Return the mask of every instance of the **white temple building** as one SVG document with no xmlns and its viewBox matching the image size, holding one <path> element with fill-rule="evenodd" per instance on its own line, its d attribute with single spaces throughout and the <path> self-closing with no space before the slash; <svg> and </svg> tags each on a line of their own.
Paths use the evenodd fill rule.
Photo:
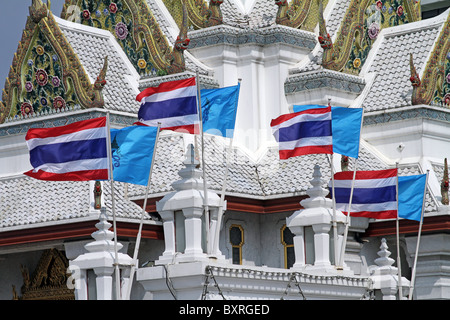
<svg viewBox="0 0 450 320">
<path fill-rule="evenodd" d="M 450 298 L 449 251 L 450 215 L 447 160 L 450 156 L 450 10 L 445 2 L 426 3 L 430 17 L 422 19 L 421 2 L 413 0 L 222 0 L 67 0 L 61 13 L 53 12 L 49 2 L 31 0 L 30 12 L 7 78 L 0 103 L 0 299 L 33 300 L 67 299 L 88 300 L 229 300 L 233 299 L 316 300 L 433 300 Z M 110 182 L 56 182 L 36 180 L 22 174 L 31 169 L 25 137 L 28 129 L 54 127 L 110 114 L 112 128 L 121 128 L 135 123 L 140 104 L 134 99 L 141 90 L 168 81 L 193 77 L 198 73 L 200 88 L 217 88 L 241 84 L 234 139 L 205 134 L 204 160 L 199 136 L 163 130 L 159 138 L 149 195 L 145 201 L 145 186 L 114 182 L 117 244 L 114 239 Z M 357 170 L 399 169 L 401 177 L 429 172 L 420 245 L 417 251 L 419 222 L 400 218 L 398 246 L 396 219 L 380 220 L 351 216 L 347 236 L 344 240 L 346 217 L 342 212 L 333 212 L 328 187 L 332 172 L 353 170 L 355 161 L 335 153 L 332 164 L 324 153 L 279 160 L 278 147 L 270 128 L 271 119 L 292 111 L 294 105 L 325 104 L 365 110 Z M 208 198 L 209 221 L 205 221 L 204 199 Z M 141 238 L 137 234 L 145 202 Z M 344 242 L 343 266 L 337 262 Z M 139 247 L 137 262 L 132 258 L 137 243 Z M 204 170 L 207 184 L 207 198 L 204 191 Z"/>
</svg>

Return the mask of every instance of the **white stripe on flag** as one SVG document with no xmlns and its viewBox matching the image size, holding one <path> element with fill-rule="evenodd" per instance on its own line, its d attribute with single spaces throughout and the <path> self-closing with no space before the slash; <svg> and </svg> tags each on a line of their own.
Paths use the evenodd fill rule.
<svg viewBox="0 0 450 320">
<path fill-rule="evenodd" d="M 88 170 L 94 170 L 109 169 L 109 163 L 108 158 L 97 158 L 95 159 L 89 159 L 73 161 L 61 163 L 46 163 L 38 167 L 33 169 L 33 172 L 37 172 L 38 170 L 42 170 L 51 173 L 57 173 L 59 174 L 72 172 Z"/>
<path fill-rule="evenodd" d="M 311 146 L 332 145 L 332 137 L 330 136 L 327 136 L 323 137 L 312 137 L 297 139 L 299 140 L 287 141 L 279 142 L 279 150 L 294 150 L 295 148 L 309 146 Z"/>
<path fill-rule="evenodd" d="M 397 202 L 395 201 L 391 201 L 387 202 L 371 204 L 356 204 L 352 203 L 351 208 L 351 212 L 359 212 L 364 211 L 375 212 L 391 210 L 397 210 Z M 349 203 L 336 203 L 336 209 L 340 211 L 347 212 L 348 212 Z"/>
<path fill-rule="evenodd" d="M 273 133 L 281 128 L 284 128 L 289 127 L 297 123 L 303 122 L 316 121 L 325 121 L 330 120 L 332 119 L 331 115 L 331 111 L 326 113 L 320 114 L 301 114 L 297 116 L 292 118 L 272 127 Z"/>
<path fill-rule="evenodd" d="M 360 188 L 366 188 L 370 189 L 375 188 L 380 188 L 390 186 L 395 186 L 396 184 L 397 178 L 395 177 L 389 177 L 391 178 L 371 179 L 359 179 L 355 180 L 354 187 L 355 189 Z M 351 188 L 352 180 L 341 180 L 335 179 L 335 183 L 334 184 L 335 188 Z M 329 182 L 329 187 L 331 187 L 331 182 Z"/>
<path fill-rule="evenodd" d="M 26 141 L 28 148 L 30 151 L 36 147 L 41 145 L 45 145 L 61 143 L 76 141 L 88 140 L 95 139 L 106 138 L 107 134 L 106 127 L 101 127 L 99 128 L 95 128 L 83 130 L 71 133 L 54 137 L 42 138 L 36 138 L 30 139 Z"/>
<path fill-rule="evenodd" d="M 190 115 L 182 116 L 165 118 L 148 120 L 142 120 L 141 118 L 140 122 L 146 125 L 151 126 L 157 126 L 159 122 L 160 124 L 161 122 L 161 128 L 174 127 L 179 126 L 190 125 L 194 124 L 199 123 L 199 118 L 197 114 L 192 114 Z"/>
<path fill-rule="evenodd" d="M 197 87 L 195 86 L 188 86 L 190 87 L 186 87 L 177 89 L 171 91 L 163 92 L 156 93 L 149 96 L 145 97 L 141 100 L 141 104 L 152 102 L 158 102 L 172 99 L 196 96 L 197 92 Z"/>
</svg>

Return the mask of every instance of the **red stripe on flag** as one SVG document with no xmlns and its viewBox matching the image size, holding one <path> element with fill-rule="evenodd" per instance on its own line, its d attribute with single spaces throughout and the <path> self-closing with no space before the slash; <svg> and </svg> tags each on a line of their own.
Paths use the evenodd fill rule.
<svg viewBox="0 0 450 320">
<path fill-rule="evenodd" d="M 378 219 L 392 219 L 397 218 L 397 210 L 387 210 L 385 211 L 381 211 L 373 212 L 369 211 L 353 212 L 352 211 L 350 215 L 353 217 L 362 217 Z M 347 215 L 349 213 L 347 212 L 342 211 L 343 214 Z"/>
<path fill-rule="evenodd" d="M 397 175 L 397 169 L 389 169 L 385 170 L 365 171 L 357 171 L 356 173 L 355 180 L 380 179 L 387 178 L 398 176 Z M 334 175 L 335 180 L 352 180 L 353 178 L 353 171 L 342 171 L 344 172 L 339 172 Z"/>
<path fill-rule="evenodd" d="M 173 127 L 169 127 L 161 128 L 161 130 L 171 130 L 177 132 L 194 134 L 198 134 L 200 132 L 198 124 L 194 124 L 190 125 L 178 126 Z"/>
<path fill-rule="evenodd" d="M 70 134 L 76 132 L 82 131 L 83 130 L 104 127 L 106 127 L 106 117 L 101 117 L 99 118 L 91 119 L 80 121 L 63 126 L 50 128 L 35 128 L 29 129 L 26 135 L 25 139 L 27 140 L 37 138 L 41 138 L 56 137 L 61 135 Z"/>
<path fill-rule="evenodd" d="M 97 170 L 76 171 L 62 174 L 52 173 L 40 170 L 33 172 L 33 170 L 28 171 L 24 173 L 26 175 L 36 179 L 50 181 L 78 181 L 101 180 L 109 180 L 108 169 L 100 169 Z"/>
<path fill-rule="evenodd" d="M 195 81 L 195 77 L 191 78 L 166 82 L 161 83 L 159 86 L 155 87 L 150 87 L 146 89 L 145 89 L 136 96 L 136 100 L 140 102 L 144 97 L 150 96 L 156 93 L 172 91 L 173 90 L 186 87 L 193 86 L 196 84 Z"/>
<path fill-rule="evenodd" d="M 169 127 L 161 127 L 160 131 L 165 130 L 169 130 L 177 132 L 194 134 L 198 134 L 200 133 L 199 124 L 191 124 L 193 125 L 188 125 Z M 132 124 L 143 126 L 149 126 L 139 121 L 136 122 Z"/>
<path fill-rule="evenodd" d="M 323 114 L 330 113 L 331 111 L 331 107 L 326 107 L 328 108 L 322 108 L 310 109 L 299 112 L 286 114 L 282 115 L 277 118 L 272 120 L 270 126 L 272 127 L 280 124 L 286 121 L 296 117 L 303 114 Z"/>
<path fill-rule="evenodd" d="M 332 145 L 328 145 L 324 146 L 313 146 L 299 147 L 292 150 L 279 150 L 279 155 L 280 159 L 287 159 L 291 157 L 302 156 L 300 155 L 317 154 L 331 154 L 333 153 L 332 149 Z"/>
</svg>

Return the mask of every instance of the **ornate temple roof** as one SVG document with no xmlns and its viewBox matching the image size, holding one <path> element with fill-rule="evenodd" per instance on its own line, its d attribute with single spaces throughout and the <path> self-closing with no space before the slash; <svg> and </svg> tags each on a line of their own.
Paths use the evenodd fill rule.
<svg viewBox="0 0 450 320">
<path fill-rule="evenodd" d="M 0 123 L 9 118 L 19 117 L 13 123 L 11 119 L 0 127 L 0 136 L 25 133 L 32 118 L 15 125 L 25 116 L 39 117 L 55 111 L 72 113 L 72 109 L 107 108 L 132 119 L 140 107 L 134 98 L 142 86 L 174 78 L 198 70 L 211 86 L 215 84 L 211 69 L 190 54 L 180 41 L 184 62 L 172 56 L 172 50 L 177 44 L 177 36 L 184 32 L 182 8 L 173 0 L 121 0 L 119 6 L 113 7 L 111 1 L 67 0 L 60 18 L 53 16 L 39 0 L 33 0 L 33 5 L 7 80 L 0 107 Z M 321 11 L 316 1 L 279 1 L 255 0 L 247 12 L 238 0 L 229 0 L 220 4 L 220 12 L 214 12 L 216 18 L 221 16 L 224 20 L 206 20 L 197 12 L 189 11 L 189 30 L 198 29 L 206 34 L 214 23 L 247 34 L 256 31 L 266 34 L 278 26 L 284 32 L 294 30 L 312 43 L 310 55 L 290 70 L 290 78 L 301 77 L 301 81 L 321 75 L 328 77 L 336 84 L 345 79 L 349 85 L 340 89 L 363 92 L 361 103 L 367 113 L 411 105 L 413 90 L 411 79 L 409 54 L 413 53 L 413 63 L 424 85 L 423 91 L 430 92 L 442 102 L 447 94 L 450 104 L 450 88 L 445 80 L 450 72 L 450 59 L 448 55 L 449 12 L 430 20 L 414 22 L 417 18 L 417 11 L 404 13 L 388 1 L 357 1 L 339 0 L 322 2 L 326 30 L 334 46 L 346 52 L 346 56 L 332 63 L 322 43 L 317 42 L 317 32 Z M 55 182 L 43 182 L 25 177 L 0 178 L 0 212 L 8 212 L 0 217 L 0 228 L 16 228 L 36 224 L 87 218 L 89 203 L 89 183 Z M 313 169 L 310 163 L 320 164 L 324 180 L 328 180 L 330 175 L 328 159 L 322 155 L 298 157 L 280 163 L 277 150 L 270 148 L 257 160 L 238 148 L 233 148 L 227 194 L 256 199 L 282 198 L 305 194 Z M 150 190 L 151 197 L 157 197 L 173 190 L 171 183 L 177 180 L 184 159 L 185 141 L 181 134 L 162 134 L 154 168 L 154 178 Z M 225 141 L 219 137 L 206 136 L 207 174 L 211 189 L 220 191 L 225 168 Z M 117 183 L 118 205 L 122 207 L 122 218 L 136 218 L 140 216 L 140 208 L 129 199 L 141 199 L 144 194 L 144 187 Z M 363 142 L 359 169 L 371 170 L 387 168 L 388 164 Z M 400 167 L 404 175 L 423 173 L 420 166 L 413 164 Z M 429 193 L 427 199 L 427 212 L 437 209 L 437 200 Z M 188 4 L 208 8 L 208 2 L 200 0 L 187 0 Z M 444 78 L 432 73 L 436 65 L 444 65 Z M 82 8 L 72 22 L 73 13 L 69 9 L 72 4 Z M 404 8 L 415 8 L 416 2 L 407 0 Z M 383 15 L 384 22 L 377 27 L 372 24 Z M 443 166 L 434 165 L 439 179 Z M 359 12 L 357 24 L 349 16 Z M 109 197 L 109 185 L 105 183 L 105 196 Z M 301 11 L 305 6 L 307 14 L 302 16 Z M 167 74 L 171 70 L 173 74 L 163 77 L 157 75 Z M 369 24 L 365 23 L 371 16 L 374 20 Z M 432 83 L 438 83 L 442 89 L 434 87 Z M 324 68 L 324 56 L 329 65 Z"/>
</svg>

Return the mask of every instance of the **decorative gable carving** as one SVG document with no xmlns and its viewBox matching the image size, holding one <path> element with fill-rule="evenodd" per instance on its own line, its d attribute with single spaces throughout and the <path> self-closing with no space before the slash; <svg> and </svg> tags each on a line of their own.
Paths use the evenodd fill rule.
<svg viewBox="0 0 450 320">
<path fill-rule="evenodd" d="M 102 89 L 106 82 L 106 63 L 102 68 L 96 82 L 91 84 L 89 78 L 80 61 L 54 19 L 53 15 L 46 5 L 40 0 L 33 0 L 24 30 L 12 63 L 9 74 L 6 80 L 0 105 L 0 123 L 4 122 L 7 117 L 27 117 L 54 112 L 59 112 L 77 106 L 81 108 L 88 108 L 103 107 L 104 103 Z"/>
<path fill-rule="evenodd" d="M 180 33 L 179 37 L 185 44 L 181 50 L 177 47 L 178 43 L 172 48 L 145 0 L 66 0 L 61 16 L 64 19 L 78 22 L 82 24 L 110 31 L 115 37 L 117 41 L 138 73 L 142 75 L 149 75 L 160 76 L 185 71 L 184 58 L 179 56 L 183 54 L 184 48 L 189 42 L 185 42 L 187 38 L 187 31 L 185 36 Z M 174 66 L 174 61 L 182 64 Z"/>
<path fill-rule="evenodd" d="M 421 79 L 416 71 L 414 64 L 413 53 L 410 57 L 410 65 L 411 75 L 410 80 L 413 87 L 412 98 L 412 105 L 427 104 L 431 104 L 433 103 L 441 105 L 450 106 L 450 14 L 449 14 L 427 63 Z"/>
<path fill-rule="evenodd" d="M 31 278 L 27 267 L 21 266 L 21 270 L 23 277 L 24 283 L 21 289 L 22 295 L 20 298 L 13 287 L 13 295 L 14 299 L 25 300 L 74 300 L 74 290 L 67 287 L 67 283 L 68 275 L 66 271 L 69 264 L 67 259 L 61 252 L 56 249 L 51 249 L 44 251 L 34 272 Z"/>
<path fill-rule="evenodd" d="M 320 4 L 319 17 L 319 42 L 323 49 L 322 66 L 327 69 L 353 74 L 359 74 L 373 45 L 380 31 L 384 28 L 403 24 L 420 20 L 420 4 L 415 0 L 351 0 L 349 7 L 343 19 L 339 30 L 333 44 L 330 36 L 327 32 L 326 25 L 323 15 L 323 6 Z"/>
</svg>

